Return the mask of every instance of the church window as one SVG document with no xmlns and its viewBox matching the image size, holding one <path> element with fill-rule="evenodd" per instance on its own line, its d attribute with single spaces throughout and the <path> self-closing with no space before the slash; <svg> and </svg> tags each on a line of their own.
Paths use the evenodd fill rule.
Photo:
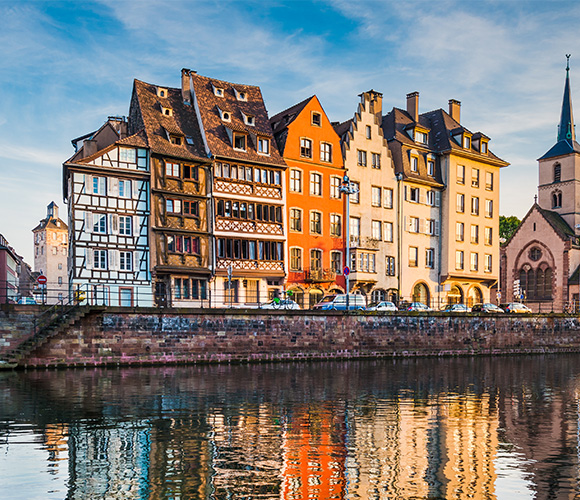
<svg viewBox="0 0 580 500">
<path fill-rule="evenodd" d="M 562 206 L 562 193 L 559 191 L 555 191 L 557 192 L 552 193 L 552 208 L 561 208 Z"/>
<path fill-rule="evenodd" d="M 553 181 L 554 183 L 562 181 L 561 180 L 561 165 L 558 163 L 557 162 L 554 166 L 554 179 Z"/>
<path fill-rule="evenodd" d="M 529 254 L 529 258 L 533 261 L 538 261 L 542 256 L 542 252 L 538 247 L 534 247 L 530 250 Z"/>
<path fill-rule="evenodd" d="M 521 289 L 527 300 L 552 300 L 552 269 L 548 267 L 535 269 L 535 270 L 526 266 L 520 270 L 519 276 Z"/>
</svg>

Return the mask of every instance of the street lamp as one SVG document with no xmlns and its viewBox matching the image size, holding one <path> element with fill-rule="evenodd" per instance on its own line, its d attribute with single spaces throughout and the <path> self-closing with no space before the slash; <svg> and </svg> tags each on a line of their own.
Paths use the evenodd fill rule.
<svg viewBox="0 0 580 500">
<path fill-rule="evenodd" d="M 350 271 L 349 267 L 351 262 L 350 257 L 350 213 L 349 209 L 350 205 L 350 195 L 358 193 L 359 189 L 355 183 L 351 182 L 347 174 L 345 174 L 343 178 L 341 187 L 340 188 L 340 192 L 346 194 L 346 219 L 345 223 L 346 229 L 346 247 L 345 258 L 346 262 L 345 267 L 349 271 L 345 273 L 346 275 L 346 309 L 349 310 L 350 277 L 349 279 Z"/>
</svg>

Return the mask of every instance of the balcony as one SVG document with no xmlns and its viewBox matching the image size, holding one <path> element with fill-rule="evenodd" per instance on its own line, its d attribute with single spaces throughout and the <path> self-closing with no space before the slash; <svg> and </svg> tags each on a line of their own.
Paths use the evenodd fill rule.
<svg viewBox="0 0 580 500">
<path fill-rule="evenodd" d="M 336 270 L 328 269 L 311 269 L 303 271 L 304 275 L 304 282 L 316 283 L 327 282 L 331 282 L 335 281 L 337 274 Z"/>
<path fill-rule="evenodd" d="M 350 248 L 360 248 L 370 250 L 378 250 L 379 246 L 381 240 L 368 237 L 350 236 Z"/>
</svg>

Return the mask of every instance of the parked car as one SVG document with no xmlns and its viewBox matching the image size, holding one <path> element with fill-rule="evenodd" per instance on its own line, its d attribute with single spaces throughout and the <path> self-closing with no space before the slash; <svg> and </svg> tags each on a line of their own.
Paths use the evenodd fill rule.
<svg viewBox="0 0 580 500">
<path fill-rule="evenodd" d="M 448 304 L 443 310 L 443 312 L 447 312 L 464 313 L 470 312 L 470 310 L 465 304 L 461 304 L 457 303 L 458 304 Z"/>
<path fill-rule="evenodd" d="M 505 311 L 501 308 L 493 304 L 489 303 L 485 303 L 481 304 L 476 304 L 472 307 L 471 311 L 475 313 L 504 313 Z"/>
<path fill-rule="evenodd" d="M 261 309 L 275 309 L 296 310 L 300 310 L 300 306 L 296 302 L 288 298 L 275 300 L 259 305 Z"/>
<path fill-rule="evenodd" d="M 347 298 L 346 294 L 337 294 L 335 295 L 327 295 L 319 302 L 312 307 L 313 310 L 347 310 Z M 366 306 L 365 297 L 358 294 L 349 294 L 348 299 L 348 310 L 365 310 Z"/>
<path fill-rule="evenodd" d="M 31 297 L 23 297 L 19 299 L 17 303 L 20 304 L 32 305 L 36 305 L 37 303 L 35 299 Z"/>
<path fill-rule="evenodd" d="M 383 301 L 373 304 L 372 304 L 365 310 L 370 311 L 398 311 L 398 309 L 394 303 L 390 301 Z"/>
<path fill-rule="evenodd" d="M 432 308 L 420 302 L 412 302 L 407 309 L 407 311 L 432 311 Z"/>
<path fill-rule="evenodd" d="M 502 309 L 507 313 L 531 313 L 532 311 L 530 308 L 525 305 L 524 304 L 515 302 L 516 303 L 509 303 L 501 305 Z"/>
</svg>

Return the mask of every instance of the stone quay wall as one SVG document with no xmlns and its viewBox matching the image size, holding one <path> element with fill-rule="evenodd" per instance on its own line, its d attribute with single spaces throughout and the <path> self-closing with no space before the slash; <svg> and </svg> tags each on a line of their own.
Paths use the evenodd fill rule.
<svg viewBox="0 0 580 500">
<path fill-rule="evenodd" d="M 110 308 L 104 311 L 91 312 L 67 330 L 60 332 L 19 362 L 20 367 L 48 367 L 121 365 L 287 361 L 315 359 L 343 359 L 421 356 L 491 355 L 566 352 L 580 352 L 580 322 L 578 318 L 560 315 L 500 315 L 494 316 L 402 313 L 396 314 L 320 312 L 307 311 L 136 309 Z M 15 331 L 1 325 L 8 320 L 0 316 L 0 342 Z M 25 323 L 23 319 L 12 314 L 11 319 Z M 23 328 L 22 337 L 28 336 Z"/>
</svg>

